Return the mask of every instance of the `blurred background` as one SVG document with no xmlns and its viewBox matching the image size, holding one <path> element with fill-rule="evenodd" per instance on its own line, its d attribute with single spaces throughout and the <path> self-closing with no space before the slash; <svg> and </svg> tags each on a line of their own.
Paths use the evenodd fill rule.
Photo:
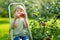
<svg viewBox="0 0 60 40">
<path fill-rule="evenodd" d="M 28 21 L 30 26 L 31 32 L 32 30 L 33 40 L 45 40 L 49 39 L 54 40 L 60 40 L 60 0 L 0 0 L 0 40 L 8 40 L 8 34 L 10 25 L 9 20 L 8 9 L 8 5 L 11 3 L 18 2 L 16 3 L 21 2 L 19 3 L 24 3 L 24 4 L 26 7 L 27 14 L 28 16 Z M 12 7 L 11 10 L 12 12 Z M 12 16 L 13 16 L 13 15 L 12 14 Z"/>
</svg>

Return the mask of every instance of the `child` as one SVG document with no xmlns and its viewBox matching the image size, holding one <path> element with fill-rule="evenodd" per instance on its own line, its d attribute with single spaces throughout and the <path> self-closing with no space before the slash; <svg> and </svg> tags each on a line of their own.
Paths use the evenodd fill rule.
<svg viewBox="0 0 60 40">
<path fill-rule="evenodd" d="M 14 40 L 28 40 L 27 31 L 28 25 L 26 20 L 26 16 L 25 11 L 23 6 L 19 5 L 15 8 L 14 13 L 14 20 L 12 22 L 11 26 L 13 30 L 13 32 Z"/>
</svg>

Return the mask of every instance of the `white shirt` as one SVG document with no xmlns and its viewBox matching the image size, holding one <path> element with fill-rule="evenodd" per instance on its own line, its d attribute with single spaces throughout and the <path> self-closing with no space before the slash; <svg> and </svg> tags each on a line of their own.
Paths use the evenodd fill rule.
<svg viewBox="0 0 60 40">
<path fill-rule="evenodd" d="M 16 35 L 19 36 L 17 35 L 22 36 L 26 35 L 27 31 L 27 28 L 24 29 L 23 22 L 24 24 L 24 18 L 20 18 L 22 19 L 16 19 L 15 24 L 16 26 L 13 30 L 13 35 Z M 12 22 L 13 24 L 13 21 Z"/>
</svg>

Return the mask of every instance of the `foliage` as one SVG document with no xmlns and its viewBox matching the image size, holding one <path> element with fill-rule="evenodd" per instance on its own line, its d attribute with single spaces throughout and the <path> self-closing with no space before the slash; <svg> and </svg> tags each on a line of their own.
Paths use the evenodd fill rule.
<svg viewBox="0 0 60 40">
<path fill-rule="evenodd" d="M 40 40 L 38 39 L 42 40 L 46 40 L 46 38 L 49 34 L 51 40 L 59 40 L 59 37 L 58 37 L 60 34 L 59 30 L 60 32 L 60 0 L 9 0 L 11 1 L 7 0 L 2 0 L 4 1 L 1 0 L 0 3 L 1 7 L 0 5 L 0 17 L 8 17 L 8 4 L 12 3 L 13 2 L 20 2 L 25 4 L 27 13 L 28 14 L 28 18 L 31 19 L 33 19 L 29 21 L 29 25 L 30 25 L 33 37 L 34 40 Z M 41 25 L 41 22 L 44 21 L 46 25 L 44 26 Z M 13 14 L 12 10 L 13 12 L 13 8 L 11 8 L 11 11 Z M 8 22 L 6 21 L 4 21 L 5 24 L 7 22 L 8 25 Z M 3 23 L 1 22 L 0 22 L 1 25 Z M 12 14 L 12 16 L 13 16 L 13 15 Z"/>
</svg>

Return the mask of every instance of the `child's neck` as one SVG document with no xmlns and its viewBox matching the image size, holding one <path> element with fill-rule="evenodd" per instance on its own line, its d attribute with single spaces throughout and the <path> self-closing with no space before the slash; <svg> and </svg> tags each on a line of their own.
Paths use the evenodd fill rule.
<svg viewBox="0 0 60 40">
<path fill-rule="evenodd" d="M 24 18 L 22 17 L 18 17 L 20 18 L 16 18 L 19 19 Z"/>
</svg>

